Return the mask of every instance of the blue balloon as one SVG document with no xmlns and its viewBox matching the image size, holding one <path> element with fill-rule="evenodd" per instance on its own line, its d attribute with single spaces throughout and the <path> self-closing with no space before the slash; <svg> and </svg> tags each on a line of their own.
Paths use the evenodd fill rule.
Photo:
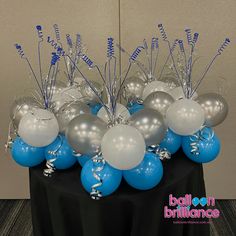
<svg viewBox="0 0 236 236">
<path fill-rule="evenodd" d="M 44 161 L 45 159 L 44 150 L 45 152 L 45 147 L 34 147 L 27 144 L 19 137 L 17 137 L 14 141 L 12 145 L 11 154 L 13 159 L 20 165 L 26 167 L 33 167 L 38 165 Z"/>
<path fill-rule="evenodd" d="M 90 109 L 92 114 L 95 115 L 97 115 L 98 112 L 102 106 L 100 103 L 98 103 L 94 105 L 90 105 Z"/>
<path fill-rule="evenodd" d="M 140 110 L 144 109 L 144 105 L 136 103 L 132 103 L 134 104 L 129 104 L 128 107 L 127 107 L 131 115 L 139 111 Z"/>
<path fill-rule="evenodd" d="M 147 190 L 155 187 L 161 180 L 163 176 L 163 167 L 161 162 L 159 158 L 156 154 L 147 152 L 144 157 L 143 161 L 136 167 L 130 170 L 127 170 L 123 171 L 123 174 L 124 178 L 128 184 L 134 188 L 141 190 Z"/>
<path fill-rule="evenodd" d="M 82 155 L 82 156 L 77 157 L 77 160 L 81 166 L 82 168 L 84 166 L 87 161 L 91 159 L 91 156 L 86 155 Z"/>
<path fill-rule="evenodd" d="M 159 143 L 160 147 L 161 148 L 165 148 L 172 154 L 173 154 L 178 151 L 178 150 L 181 146 L 182 141 L 182 137 L 181 136 L 176 134 L 172 131 L 169 128 L 164 138 L 160 144 Z"/>
<path fill-rule="evenodd" d="M 215 159 L 218 155 L 220 151 L 220 141 L 218 137 L 214 134 L 214 136 L 213 137 L 208 139 L 204 139 L 197 141 L 197 145 L 196 146 L 199 153 L 199 155 L 194 154 L 196 153 L 191 153 L 192 148 L 191 143 L 194 141 L 191 141 L 191 136 L 183 136 L 182 139 L 182 148 L 186 156 L 193 161 L 199 163 L 206 163 L 211 161 Z M 205 128 L 205 130 L 209 130 L 209 128 Z"/>
<path fill-rule="evenodd" d="M 101 191 L 102 196 L 107 196 L 111 194 L 119 187 L 122 177 L 122 171 L 116 169 L 112 167 L 108 164 L 106 162 L 103 169 L 99 172 L 98 173 L 99 176 L 102 180 L 102 185 L 97 188 L 97 190 Z M 81 180 L 82 184 L 86 191 L 90 193 L 93 185 L 98 183 L 98 182 L 93 175 L 94 165 L 94 164 L 91 158 L 90 160 L 86 162 L 86 163 L 82 169 L 81 174 Z"/>
<path fill-rule="evenodd" d="M 45 148 L 45 154 L 46 160 L 48 160 L 56 158 L 56 159 L 53 163 L 53 164 L 56 168 L 57 169 L 67 169 L 71 167 L 75 164 L 77 160 L 75 156 L 73 155 L 73 151 L 69 145 L 65 137 L 65 136 L 60 135 L 62 136 L 58 136 L 54 142 Z M 54 155 L 49 152 L 56 151 L 56 154 Z"/>
</svg>

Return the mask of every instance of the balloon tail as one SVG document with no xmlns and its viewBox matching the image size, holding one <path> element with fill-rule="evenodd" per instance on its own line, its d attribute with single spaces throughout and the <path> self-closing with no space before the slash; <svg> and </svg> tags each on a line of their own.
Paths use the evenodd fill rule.
<svg viewBox="0 0 236 236">
<path fill-rule="evenodd" d="M 98 154 L 92 158 L 93 164 L 93 176 L 97 181 L 97 183 L 93 185 L 92 184 L 90 195 L 93 200 L 99 200 L 102 196 L 102 192 L 98 190 L 98 187 L 101 187 L 103 183 L 101 177 L 100 179 L 99 172 L 101 172 L 104 168 L 105 164 L 105 160 L 102 157 L 100 152 L 99 154 Z"/>
</svg>

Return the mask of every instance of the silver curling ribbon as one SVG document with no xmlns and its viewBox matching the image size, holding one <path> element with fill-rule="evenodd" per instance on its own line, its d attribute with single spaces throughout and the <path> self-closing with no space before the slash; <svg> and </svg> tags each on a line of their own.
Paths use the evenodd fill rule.
<svg viewBox="0 0 236 236">
<path fill-rule="evenodd" d="M 8 129 L 8 133 L 7 140 L 4 146 L 5 146 L 5 152 L 6 152 L 13 147 L 12 146 L 12 145 L 14 141 L 13 140 L 12 136 L 17 136 L 17 133 L 13 126 L 12 121 L 10 121 L 9 124 Z"/>
<path fill-rule="evenodd" d="M 167 160 L 171 159 L 171 153 L 165 148 L 161 148 L 158 144 L 155 151 L 155 152 L 158 156 L 159 155 L 160 160 L 164 161 Z"/>
<path fill-rule="evenodd" d="M 152 145 L 148 147 L 147 150 L 149 152 L 151 152 L 159 156 L 160 160 L 162 160 L 162 161 L 171 159 L 171 154 L 166 148 L 162 148 L 158 145 Z"/>
<path fill-rule="evenodd" d="M 61 147 L 63 143 L 63 140 L 60 135 L 58 136 L 60 139 L 60 143 L 56 149 L 54 150 L 49 150 L 48 153 L 49 154 L 55 157 L 50 159 L 46 161 L 46 167 L 43 171 L 44 176 L 47 177 L 51 177 L 54 172 L 55 172 L 56 168 L 54 164 L 54 162 L 55 162 L 57 158 L 57 154 Z"/>
<path fill-rule="evenodd" d="M 138 100 L 137 98 L 137 104 L 142 105 L 143 105 L 143 101 L 140 97 Z"/>
<path fill-rule="evenodd" d="M 192 154 L 196 156 L 198 156 L 200 153 L 199 148 L 199 144 L 200 136 L 197 134 L 195 134 L 190 137 L 191 144 L 190 142 L 191 150 L 190 149 L 191 154 Z"/>
<path fill-rule="evenodd" d="M 77 157 L 81 157 L 83 155 L 73 150 L 73 156 Z"/>
<path fill-rule="evenodd" d="M 102 186 L 103 182 L 99 175 L 99 171 L 100 172 L 104 169 L 105 161 L 102 157 L 100 152 L 97 155 L 92 158 L 93 164 L 93 175 L 97 182 L 96 184 L 92 185 L 90 195 L 93 200 L 99 200 L 102 196 L 102 192 L 97 189 L 98 187 Z"/>
<path fill-rule="evenodd" d="M 191 144 L 190 142 L 191 150 L 191 154 L 198 156 L 200 153 L 199 146 L 199 142 L 201 141 L 208 140 L 212 139 L 214 135 L 214 131 L 211 129 L 205 127 L 207 126 L 203 126 L 198 132 L 193 135 L 192 134 L 190 138 Z"/>
<path fill-rule="evenodd" d="M 121 113 L 120 115 L 113 120 L 114 121 L 110 120 L 109 119 L 108 123 L 107 127 L 110 128 L 116 125 L 121 124 L 126 124 L 127 125 L 128 124 L 128 120 L 125 120 L 125 119 Z"/>
<path fill-rule="evenodd" d="M 54 173 L 56 169 L 53 163 L 55 161 L 56 161 L 57 158 L 52 158 L 54 159 L 47 160 L 46 165 L 46 167 L 43 171 L 44 176 L 47 177 L 51 177 L 53 173 Z"/>
</svg>

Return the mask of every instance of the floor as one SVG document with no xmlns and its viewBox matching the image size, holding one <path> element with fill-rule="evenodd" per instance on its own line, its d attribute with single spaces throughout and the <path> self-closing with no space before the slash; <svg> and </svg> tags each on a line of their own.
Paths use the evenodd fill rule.
<svg viewBox="0 0 236 236">
<path fill-rule="evenodd" d="M 33 235 L 32 230 L 31 216 L 30 207 L 30 200 L 0 200 L 0 236 L 29 236 Z M 214 219 L 214 220 L 210 222 L 210 230 L 212 236 L 236 236 L 236 200 L 218 200 L 216 203 L 216 208 L 220 210 L 221 215 L 218 219 Z"/>
</svg>

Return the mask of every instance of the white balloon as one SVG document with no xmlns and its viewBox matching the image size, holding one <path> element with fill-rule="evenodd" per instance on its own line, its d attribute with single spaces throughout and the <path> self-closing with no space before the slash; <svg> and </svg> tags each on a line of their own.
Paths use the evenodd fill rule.
<svg viewBox="0 0 236 236">
<path fill-rule="evenodd" d="M 167 92 L 169 89 L 169 88 L 168 84 L 161 81 L 152 81 L 151 83 L 147 84 L 145 88 L 144 89 L 142 97 L 144 101 L 148 95 L 154 92 L 159 91 Z"/>
<path fill-rule="evenodd" d="M 116 118 L 120 117 L 123 121 L 126 121 L 130 116 L 130 114 L 127 108 L 123 105 L 119 103 L 117 103 L 116 107 L 115 118 Z M 108 120 L 110 120 L 105 108 L 103 107 L 98 111 L 97 116 L 99 117 L 107 123 L 110 121 Z"/>
<path fill-rule="evenodd" d="M 53 113 L 47 110 L 41 109 L 33 109 L 32 113 L 29 113 L 24 116 L 21 120 L 19 124 L 18 134 L 23 140 L 23 141 L 29 145 L 36 147 L 43 147 L 48 145 L 52 143 L 56 138 L 59 132 L 59 128 L 57 120 Z"/>
<path fill-rule="evenodd" d="M 181 86 L 177 87 L 166 92 L 169 93 L 175 100 L 184 99 L 185 97 L 183 90 Z M 198 96 L 196 92 L 195 92 L 192 98 L 190 99 L 194 99 Z"/>
<path fill-rule="evenodd" d="M 201 106 L 196 102 L 190 99 L 182 99 L 176 101 L 172 104 L 170 106 L 167 111 L 166 116 L 166 120 L 169 127 L 172 130 L 176 133 L 180 135 L 191 135 L 198 131 L 202 126 L 204 124 L 205 118 L 204 112 Z"/>
<path fill-rule="evenodd" d="M 131 126 L 119 124 L 109 129 L 105 134 L 102 140 L 101 147 L 102 154 L 104 159 L 112 166 L 117 169 L 124 170 L 132 169 L 133 168 L 140 164 L 144 157 L 146 148 L 144 139 L 141 133 L 135 128 Z"/>
</svg>

